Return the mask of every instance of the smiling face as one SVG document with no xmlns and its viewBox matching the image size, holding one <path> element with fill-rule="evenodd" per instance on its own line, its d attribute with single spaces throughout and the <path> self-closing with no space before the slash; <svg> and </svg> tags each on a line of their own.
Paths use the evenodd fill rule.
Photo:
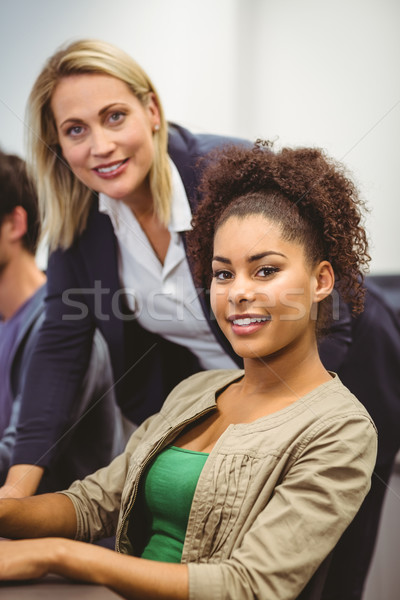
<svg viewBox="0 0 400 600">
<path fill-rule="evenodd" d="M 136 200 L 151 199 L 148 175 L 154 159 L 153 133 L 155 126 L 159 124 L 159 114 L 157 106 L 152 96 L 144 107 L 124 82 L 114 77 L 103 74 L 80 74 L 68 76 L 60 80 L 52 96 L 51 107 L 56 124 L 59 141 L 63 155 L 76 177 L 89 188 L 133 205 Z"/>
<path fill-rule="evenodd" d="M 333 284 L 332 266 L 325 260 L 313 268 L 306 259 L 303 245 L 283 239 L 278 224 L 258 214 L 239 218 L 233 215 L 217 229 L 214 241 L 214 254 L 212 264 L 213 277 L 211 285 L 211 306 L 221 329 L 238 355 L 248 360 L 265 361 L 268 357 L 285 356 L 290 352 L 294 360 L 299 360 L 316 345 L 315 336 L 315 321 L 313 317 L 313 305 L 329 295 Z"/>
</svg>

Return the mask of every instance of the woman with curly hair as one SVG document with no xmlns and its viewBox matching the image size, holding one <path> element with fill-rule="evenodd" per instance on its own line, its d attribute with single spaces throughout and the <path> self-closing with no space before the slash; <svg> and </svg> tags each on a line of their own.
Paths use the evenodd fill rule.
<svg viewBox="0 0 400 600">
<path fill-rule="evenodd" d="M 199 285 L 209 286 L 213 313 L 227 339 L 244 363 L 244 370 L 214 370 L 198 373 L 181 382 L 170 394 L 159 413 L 149 418 L 132 436 L 124 453 L 100 471 L 60 493 L 19 500 L 0 500 L 0 536 L 44 538 L 0 543 L 0 579 L 36 578 L 51 573 L 108 586 L 126 598 L 201 599 L 296 599 L 356 514 L 370 486 L 377 445 L 375 428 L 366 410 L 334 374 L 323 367 L 317 348 L 317 326 L 328 314 L 320 308 L 330 299 L 336 272 L 342 295 L 351 301 L 356 313 L 363 309 L 362 270 L 368 262 L 367 240 L 361 224 L 362 201 L 340 167 L 318 150 L 283 150 L 275 154 L 259 145 L 252 149 L 230 147 L 213 156 L 203 178 L 204 201 L 196 216 L 190 245 Z M 116 533 L 116 552 L 86 543 Z"/>
</svg>

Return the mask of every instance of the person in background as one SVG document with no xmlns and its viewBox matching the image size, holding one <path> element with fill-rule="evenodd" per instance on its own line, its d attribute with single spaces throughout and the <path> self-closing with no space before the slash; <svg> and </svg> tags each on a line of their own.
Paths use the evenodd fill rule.
<svg viewBox="0 0 400 600">
<path fill-rule="evenodd" d="M 44 317 L 46 288 L 46 275 L 39 269 L 35 257 L 39 233 L 39 220 L 36 191 L 27 173 L 24 161 L 20 157 L 0 152 L 0 382 L 0 483 L 4 482 L 10 463 L 10 459 L 16 439 L 21 405 L 21 398 L 29 359 L 34 349 L 39 329 Z M 107 464 L 123 448 L 122 423 L 112 390 L 112 375 L 105 341 L 96 333 L 90 364 L 81 392 L 75 400 L 67 420 L 68 427 L 55 453 L 55 458 L 46 470 L 40 487 L 40 491 L 55 491 L 69 485 L 74 479 L 81 478 L 96 469 Z M 18 480 L 8 488 L 10 495 L 18 493 Z M 95 444 L 98 435 L 102 444 Z M 3 495 L 7 495 L 7 489 L 3 487 Z"/>
<path fill-rule="evenodd" d="M 0 151 L 0 372 L 0 437 L 0 482 L 4 481 L 10 462 L 10 456 L 16 433 L 16 427 L 20 406 L 20 400 L 13 384 L 13 361 L 22 340 L 43 310 L 46 277 L 36 264 L 35 255 L 39 231 L 39 223 L 36 192 L 26 173 L 24 162 L 16 156 L 8 155 Z"/>
</svg>

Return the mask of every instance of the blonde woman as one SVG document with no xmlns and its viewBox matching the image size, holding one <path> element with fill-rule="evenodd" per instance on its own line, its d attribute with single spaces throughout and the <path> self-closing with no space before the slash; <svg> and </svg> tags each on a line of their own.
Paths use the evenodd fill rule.
<svg viewBox="0 0 400 600">
<path fill-rule="evenodd" d="M 22 496 L 34 493 L 44 470 L 53 461 L 87 367 L 94 329 L 98 327 L 107 342 L 112 364 L 118 402 L 126 417 L 136 424 L 158 410 L 169 390 L 185 376 L 203 369 L 240 366 L 241 362 L 228 346 L 210 316 L 207 299 L 195 288 L 186 254 L 185 236 L 191 227 L 191 218 L 199 199 L 197 192 L 200 171 L 197 161 L 210 150 L 233 140 L 211 135 L 195 135 L 178 125 L 167 124 L 159 96 L 148 76 L 132 58 L 119 49 L 101 41 L 82 39 L 57 52 L 48 61 L 34 84 L 28 103 L 29 141 L 29 163 L 37 185 L 43 225 L 51 251 L 47 272 L 48 280 L 47 314 L 27 378 L 18 437 L 3 495 Z"/>
</svg>

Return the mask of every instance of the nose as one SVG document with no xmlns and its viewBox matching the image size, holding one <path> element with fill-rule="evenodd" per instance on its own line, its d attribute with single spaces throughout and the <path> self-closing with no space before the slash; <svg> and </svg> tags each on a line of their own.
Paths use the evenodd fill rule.
<svg viewBox="0 0 400 600">
<path fill-rule="evenodd" d="M 242 304 L 246 302 L 253 302 L 255 298 L 255 293 L 254 286 L 249 282 L 244 283 L 244 281 L 239 278 L 235 278 L 235 279 L 230 286 L 228 298 L 229 302 L 234 305 Z"/>
<path fill-rule="evenodd" d="M 112 133 L 107 131 L 100 127 L 99 128 L 93 129 L 91 133 L 91 152 L 93 156 L 106 156 L 113 152 L 115 148 L 115 143 L 112 139 Z"/>
</svg>

